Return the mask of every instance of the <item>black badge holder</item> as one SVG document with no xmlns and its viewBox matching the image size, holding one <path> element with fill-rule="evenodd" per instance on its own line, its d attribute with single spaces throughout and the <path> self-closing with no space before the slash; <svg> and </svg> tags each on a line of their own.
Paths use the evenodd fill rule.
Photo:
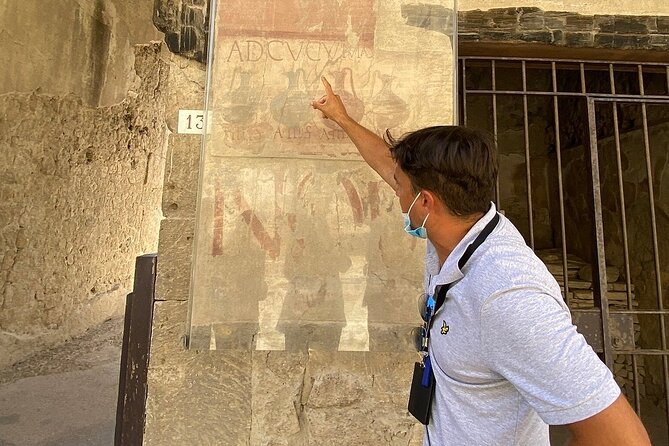
<svg viewBox="0 0 669 446">
<path fill-rule="evenodd" d="M 425 425 L 429 423 L 430 410 L 435 386 L 435 380 L 430 357 L 427 353 L 427 348 L 429 336 L 429 331 L 432 324 L 432 317 L 442 305 L 445 300 L 446 292 L 451 284 L 439 287 L 437 300 L 434 309 L 428 315 L 428 320 L 424 326 L 425 334 L 421 351 L 423 356 L 422 361 L 414 363 L 414 369 L 408 404 L 408 410 L 418 421 Z"/>
<path fill-rule="evenodd" d="M 448 284 L 438 287 L 436 302 L 433 309 L 426 314 L 427 318 L 423 328 L 424 334 L 421 347 L 422 361 L 414 363 L 414 368 L 408 404 L 408 411 L 420 422 L 425 425 L 429 424 L 431 406 L 436 384 L 432 367 L 431 359 L 428 353 L 429 338 L 429 334 L 433 321 L 433 317 L 444 302 L 446 297 L 446 293 L 452 284 Z M 477 248 L 481 245 L 494 229 L 497 225 L 500 219 L 499 215 L 497 212 L 494 217 L 486 226 L 472 243 L 468 247 L 457 263 L 461 271 L 466 263 Z"/>
</svg>

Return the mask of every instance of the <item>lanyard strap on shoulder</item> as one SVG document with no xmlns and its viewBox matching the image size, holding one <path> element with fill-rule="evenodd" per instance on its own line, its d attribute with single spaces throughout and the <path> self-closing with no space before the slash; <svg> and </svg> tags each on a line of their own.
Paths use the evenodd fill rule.
<svg viewBox="0 0 669 446">
<path fill-rule="evenodd" d="M 496 227 L 500 219 L 499 213 L 495 213 L 495 215 L 491 221 L 486 225 L 473 242 L 469 245 L 464 253 L 458 261 L 458 266 L 460 270 L 462 270 L 470 258 L 479 246 L 483 243 Z M 443 305 L 448 290 L 453 283 L 438 286 L 437 297 L 433 314 Z"/>
</svg>

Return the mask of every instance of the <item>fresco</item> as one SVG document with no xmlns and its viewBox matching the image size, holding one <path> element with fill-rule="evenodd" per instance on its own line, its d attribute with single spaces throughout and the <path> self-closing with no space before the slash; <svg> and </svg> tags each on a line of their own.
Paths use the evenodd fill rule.
<svg viewBox="0 0 669 446">
<path fill-rule="evenodd" d="M 232 1 L 219 4 L 214 13 L 214 35 L 208 89 L 208 110 L 212 113 L 211 132 L 204 140 L 190 318 L 190 347 L 204 349 L 391 351 L 412 349 L 411 330 L 417 323 L 416 301 L 421 288 L 424 242 L 414 240 L 403 233 L 401 211 L 394 193 L 364 162 L 344 132 L 310 107 L 311 101 L 323 94 L 321 76 L 325 76 L 345 103 L 350 116 L 381 135 L 388 130 L 394 136 L 429 125 L 454 123 L 454 97 L 453 2 L 407 4 L 397 1 L 298 0 Z"/>
</svg>

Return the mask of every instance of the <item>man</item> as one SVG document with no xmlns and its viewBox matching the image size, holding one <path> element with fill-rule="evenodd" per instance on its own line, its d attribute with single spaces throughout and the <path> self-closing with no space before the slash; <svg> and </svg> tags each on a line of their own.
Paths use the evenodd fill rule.
<svg viewBox="0 0 669 446">
<path fill-rule="evenodd" d="M 427 239 L 425 293 L 433 297 L 438 286 L 450 284 L 444 304 L 436 311 L 430 332 L 429 353 L 436 383 L 429 422 L 424 435 L 424 445 L 549 445 L 548 424 L 568 425 L 574 445 L 649 445 L 650 441 L 644 427 L 620 391 L 610 372 L 574 327 L 557 283 L 509 220 L 502 216 L 490 234 L 464 265 L 458 264 L 467 248 L 487 226 L 496 222 L 496 209 L 489 200 L 493 193 L 497 169 L 496 150 L 493 143 L 481 132 L 460 127 L 444 126 L 419 130 L 396 141 L 389 137 L 388 143 L 350 118 L 340 98 L 323 77 L 326 94 L 311 104 L 346 132 L 364 159 L 395 191 L 408 224 L 404 228 L 409 234 Z"/>
</svg>

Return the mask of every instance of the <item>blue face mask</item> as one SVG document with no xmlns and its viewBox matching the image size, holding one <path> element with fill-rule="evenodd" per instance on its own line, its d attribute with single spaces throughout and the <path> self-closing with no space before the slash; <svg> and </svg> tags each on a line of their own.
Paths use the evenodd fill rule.
<svg viewBox="0 0 669 446">
<path fill-rule="evenodd" d="M 411 223 L 409 215 L 411 210 L 421 193 L 420 191 L 414 199 L 407 212 L 403 213 L 404 225 L 404 230 L 410 235 L 418 238 L 425 239 L 427 238 L 427 231 L 425 227 L 425 224 L 429 216 L 429 212 L 425 218 L 420 228 L 412 229 L 411 227 Z"/>
</svg>

